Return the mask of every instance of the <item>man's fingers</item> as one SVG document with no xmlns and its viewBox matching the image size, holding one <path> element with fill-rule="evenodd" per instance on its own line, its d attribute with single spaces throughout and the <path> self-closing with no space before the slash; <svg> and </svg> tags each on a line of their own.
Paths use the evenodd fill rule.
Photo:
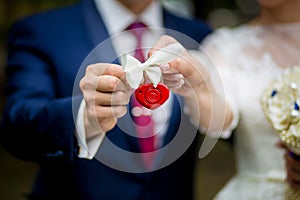
<svg viewBox="0 0 300 200">
<path fill-rule="evenodd" d="M 95 103 L 96 105 L 107 106 L 125 106 L 129 103 L 130 99 L 131 92 L 130 94 L 130 92 L 116 91 L 117 92 L 109 93 L 105 93 L 95 92 Z"/>
<path fill-rule="evenodd" d="M 98 119 L 113 118 L 117 119 L 122 117 L 126 114 L 127 110 L 127 107 L 125 106 L 96 106 L 96 114 Z"/>
<path fill-rule="evenodd" d="M 122 68 L 122 66 L 114 64 L 102 63 L 97 63 L 95 64 L 89 65 L 86 70 L 86 73 L 92 73 L 97 76 L 108 75 L 114 76 L 119 78 L 123 80 L 125 77 L 125 73 Z"/>
<path fill-rule="evenodd" d="M 103 75 L 98 78 L 98 82 L 96 90 L 100 92 L 105 92 L 122 91 L 130 91 L 131 89 L 129 85 L 125 82 L 114 76 L 108 75 Z"/>
<path fill-rule="evenodd" d="M 125 72 L 124 73 L 121 66 L 112 64 L 106 64 L 101 63 L 97 64 L 94 64 L 87 67 L 85 76 L 81 79 L 80 83 L 80 87 L 82 91 L 95 90 L 106 92 L 111 92 L 115 90 L 130 90 L 130 88 L 127 82 L 126 83 Z"/>
<path fill-rule="evenodd" d="M 98 63 L 98 64 L 89 65 L 86 70 L 85 76 L 81 79 L 80 83 L 80 87 L 83 92 L 83 95 L 86 103 L 86 107 L 85 111 L 88 121 L 95 121 L 101 128 L 105 132 L 110 130 L 116 125 L 117 119 L 125 115 L 127 111 L 126 105 L 129 103 L 130 93 L 131 90 L 128 84 L 126 83 L 125 74 L 121 66 L 113 64 Z"/>
<path fill-rule="evenodd" d="M 88 116 L 91 118 L 98 118 L 98 120 L 102 120 L 111 118 L 115 118 L 116 119 L 121 117 L 125 115 L 127 111 L 127 107 L 125 106 L 101 106 L 97 105 L 91 106 L 91 105 L 86 107 Z"/>
<path fill-rule="evenodd" d="M 122 80 L 126 80 L 125 78 L 125 74 L 127 74 L 123 71 L 123 67 L 119 65 L 114 64 L 110 64 L 106 69 L 107 70 L 105 70 L 103 75 L 108 75 L 117 77 Z"/>
</svg>

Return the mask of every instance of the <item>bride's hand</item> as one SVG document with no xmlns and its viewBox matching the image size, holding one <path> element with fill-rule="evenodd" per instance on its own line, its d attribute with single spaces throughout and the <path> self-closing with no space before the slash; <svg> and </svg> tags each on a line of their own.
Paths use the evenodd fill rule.
<svg viewBox="0 0 300 200">
<path fill-rule="evenodd" d="M 181 55 L 178 55 L 178 57 L 167 64 L 162 66 L 160 66 L 162 71 L 163 79 L 164 84 L 168 86 L 170 90 L 180 95 L 185 96 L 191 95 L 194 91 L 198 90 L 204 83 L 205 86 L 205 81 L 210 79 L 209 71 L 203 66 L 198 62 L 198 60 L 191 55 L 185 50 L 184 50 Z M 178 43 L 174 38 L 164 35 L 159 40 L 149 52 L 149 57 L 156 51 L 162 48 L 171 44 Z"/>
<path fill-rule="evenodd" d="M 284 161 L 285 159 L 286 173 L 286 180 L 291 187 L 295 188 L 300 189 L 300 156 L 296 156 L 291 153 L 286 146 L 286 145 L 281 142 L 278 142 L 277 145 L 281 148 L 285 150 Z"/>
<path fill-rule="evenodd" d="M 287 178 L 286 179 L 289 184 L 294 188 L 300 189 L 300 156 L 298 157 L 296 157 L 290 154 L 290 152 L 286 151 L 284 158 L 285 158 L 287 174 Z"/>
</svg>

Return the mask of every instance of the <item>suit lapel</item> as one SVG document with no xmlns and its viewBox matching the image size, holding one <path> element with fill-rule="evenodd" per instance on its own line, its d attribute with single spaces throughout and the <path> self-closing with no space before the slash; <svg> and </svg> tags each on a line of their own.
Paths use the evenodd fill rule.
<svg viewBox="0 0 300 200">
<path fill-rule="evenodd" d="M 87 33 L 89 37 L 88 38 L 90 39 L 91 47 L 95 49 L 91 52 L 95 54 L 94 62 L 111 63 L 115 63 L 117 62 L 116 57 L 117 59 L 116 53 L 111 42 L 109 34 L 101 17 L 95 5 L 94 1 L 90 0 L 84 0 L 82 8 L 83 8 L 83 15 L 84 23 L 86 27 Z"/>
<path fill-rule="evenodd" d="M 185 48 L 197 50 L 199 47 L 199 41 L 194 40 L 191 36 L 191 31 L 190 31 L 192 28 L 185 24 L 184 21 L 179 21 L 180 17 L 179 19 L 178 17 L 173 15 L 164 9 L 163 12 L 164 23 L 166 30 L 166 34 L 171 36 L 173 37 L 182 44 Z"/>
</svg>

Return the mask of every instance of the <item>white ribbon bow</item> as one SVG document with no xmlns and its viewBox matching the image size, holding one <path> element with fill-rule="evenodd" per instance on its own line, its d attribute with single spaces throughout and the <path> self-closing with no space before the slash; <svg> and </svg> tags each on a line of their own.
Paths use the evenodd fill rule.
<svg viewBox="0 0 300 200">
<path fill-rule="evenodd" d="M 128 54 L 122 56 L 122 64 L 124 72 L 126 72 L 126 78 L 129 84 L 132 88 L 137 89 L 141 83 L 143 79 L 143 72 L 145 71 L 147 76 L 152 84 L 156 87 L 160 81 L 162 75 L 160 67 L 157 66 L 166 64 L 177 57 L 182 53 L 184 49 L 182 45 L 178 43 L 174 43 L 174 44 L 169 45 L 155 52 L 148 60 L 143 63 L 142 63 L 138 60 L 132 56 Z"/>
</svg>

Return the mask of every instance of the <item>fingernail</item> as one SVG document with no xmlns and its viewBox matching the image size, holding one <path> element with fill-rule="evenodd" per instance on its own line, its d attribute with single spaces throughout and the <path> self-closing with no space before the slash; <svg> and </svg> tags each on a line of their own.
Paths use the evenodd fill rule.
<svg viewBox="0 0 300 200">
<path fill-rule="evenodd" d="M 174 80 L 178 81 L 183 79 L 183 75 L 181 74 L 177 74 L 175 75 L 174 76 Z"/>
<path fill-rule="evenodd" d="M 166 71 L 170 68 L 169 65 L 170 64 L 164 64 L 160 66 L 162 71 Z"/>
<path fill-rule="evenodd" d="M 180 82 L 181 86 L 184 85 L 185 81 L 182 79 Z"/>
<path fill-rule="evenodd" d="M 186 81 L 182 80 L 178 83 L 179 84 L 174 87 L 176 89 L 177 89 L 181 88 L 185 82 Z"/>
</svg>

